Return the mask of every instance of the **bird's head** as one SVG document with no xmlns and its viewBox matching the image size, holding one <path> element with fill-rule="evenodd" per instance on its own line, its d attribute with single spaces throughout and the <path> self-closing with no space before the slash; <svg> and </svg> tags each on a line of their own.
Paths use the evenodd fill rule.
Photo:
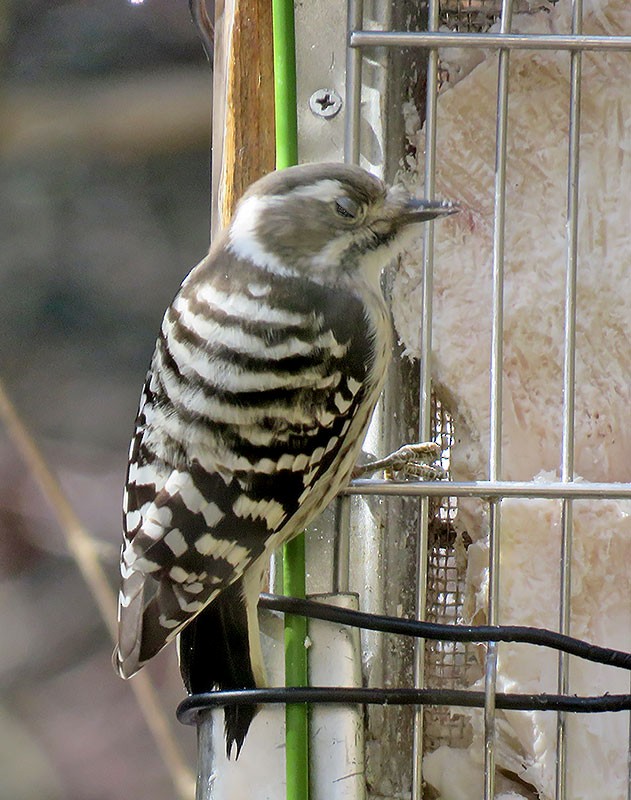
<svg viewBox="0 0 631 800">
<path fill-rule="evenodd" d="M 308 274 L 317 280 L 319 275 L 324 280 L 359 269 L 376 276 L 382 267 L 401 251 L 417 231 L 417 224 L 458 211 L 457 207 L 449 203 L 424 201 L 413 198 L 401 187 L 388 188 L 382 181 L 359 167 L 334 163 L 320 163 L 287 168 L 268 174 L 250 187 L 239 203 L 228 232 L 229 248 L 237 255 L 273 272 L 285 274 Z"/>
</svg>

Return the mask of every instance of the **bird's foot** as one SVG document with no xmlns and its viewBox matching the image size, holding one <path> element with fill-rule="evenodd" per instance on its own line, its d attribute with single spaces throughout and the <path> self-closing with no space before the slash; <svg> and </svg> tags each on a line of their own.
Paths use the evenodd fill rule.
<svg viewBox="0 0 631 800">
<path fill-rule="evenodd" d="M 396 451 L 381 459 L 374 460 L 364 465 L 358 465 L 353 469 L 352 479 L 366 477 L 379 471 L 383 471 L 386 479 L 393 480 L 413 479 L 426 480 L 440 480 L 446 476 L 446 471 L 437 462 L 441 455 L 441 449 L 439 445 L 433 442 L 405 444 Z"/>
</svg>

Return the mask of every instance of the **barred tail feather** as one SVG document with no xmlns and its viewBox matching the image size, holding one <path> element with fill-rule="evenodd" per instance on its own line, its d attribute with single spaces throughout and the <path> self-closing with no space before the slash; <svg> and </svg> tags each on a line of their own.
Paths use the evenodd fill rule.
<svg viewBox="0 0 631 800">
<path fill-rule="evenodd" d="M 114 665 L 122 678 L 130 678 L 148 661 L 156 655 L 167 644 L 174 639 L 191 618 L 191 614 L 179 608 L 178 586 L 167 580 L 157 582 L 140 574 L 132 574 L 130 578 L 123 580 L 123 588 L 128 590 L 124 606 L 120 609 L 119 630 L 119 643 L 114 653 Z"/>
</svg>

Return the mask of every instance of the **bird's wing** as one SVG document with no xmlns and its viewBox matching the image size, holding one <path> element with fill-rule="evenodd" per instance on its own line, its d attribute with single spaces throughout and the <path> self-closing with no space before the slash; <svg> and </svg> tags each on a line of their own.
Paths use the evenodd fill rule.
<svg viewBox="0 0 631 800">
<path fill-rule="evenodd" d="M 130 471 L 127 487 L 125 540 L 121 561 L 122 584 L 119 600 L 119 642 L 116 660 L 120 674 L 128 678 L 178 634 L 180 630 L 221 592 L 241 577 L 246 569 L 264 553 L 269 538 L 283 530 L 299 531 L 293 520 L 309 520 L 321 510 L 322 500 L 314 507 L 310 497 L 312 489 L 331 468 L 343 449 L 340 445 L 326 449 L 329 442 L 343 439 L 354 416 L 355 398 L 340 391 L 331 400 L 323 414 L 327 425 L 314 425 L 292 444 L 297 452 L 287 456 L 281 467 L 267 473 L 255 470 L 233 474 L 223 471 L 208 471 L 195 462 L 184 469 L 173 469 L 157 462 L 142 464 Z M 333 477 L 329 494 L 338 491 L 340 480 Z"/>
<path fill-rule="evenodd" d="M 179 632 L 181 628 L 228 586 L 240 577 L 248 566 L 262 554 L 267 539 L 285 520 L 288 512 L 279 504 L 253 500 L 251 493 L 245 494 L 242 480 L 215 472 L 207 472 L 194 464 L 185 471 L 172 469 L 152 500 L 136 508 L 155 483 L 155 471 L 147 468 L 136 471 L 135 481 L 128 484 L 128 504 L 127 519 L 139 523 L 127 533 L 121 561 L 122 585 L 120 597 L 118 667 L 124 677 L 130 676 Z"/>
<path fill-rule="evenodd" d="M 187 299 L 186 288 L 165 318 L 141 404 L 131 452 L 127 486 L 125 540 L 121 563 L 122 580 L 117 661 L 119 672 L 127 678 L 156 653 L 222 591 L 241 577 L 246 569 L 280 538 L 292 536 L 319 513 L 349 475 L 379 388 L 366 379 L 371 369 L 372 347 L 362 304 L 357 298 L 309 285 L 309 302 L 294 286 L 284 302 L 306 304 L 292 310 L 304 327 L 282 335 L 257 323 L 250 329 L 261 328 L 261 353 L 247 357 L 220 339 L 228 328 L 212 327 L 213 341 L 195 339 L 195 298 Z M 173 355 L 187 346 L 209 358 L 199 369 L 212 368 L 204 387 L 181 373 Z M 227 391 L 221 380 L 247 368 L 247 388 Z M 197 396 L 209 398 L 205 417 L 199 417 Z M 186 421 L 191 409 L 197 414 L 192 424 Z M 168 434 L 171 429 L 177 434 L 171 447 Z M 367 385 L 375 396 L 366 403 Z M 319 313 L 307 312 L 317 306 Z"/>
</svg>

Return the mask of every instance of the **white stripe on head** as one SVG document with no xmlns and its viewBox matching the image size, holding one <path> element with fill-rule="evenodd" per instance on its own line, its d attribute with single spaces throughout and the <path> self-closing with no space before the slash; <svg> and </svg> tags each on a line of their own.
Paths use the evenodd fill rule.
<svg viewBox="0 0 631 800">
<path fill-rule="evenodd" d="M 266 250 L 257 236 L 257 228 L 263 211 L 273 205 L 282 202 L 282 198 L 274 197 L 264 197 L 253 195 L 241 201 L 238 205 L 228 232 L 228 250 L 238 258 L 249 262 L 261 268 L 278 275 L 297 276 L 297 272 L 287 267 L 280 258 Z"/>
<path fill-rule="evenodd" d="M 297 187 L 288 192 L 284 197 L 297 198 L 304 198 L 316 200 L 327 203 L 332 202 L 345 193 L 342 185 L 340 181 L 332 179 L 323 179 L 315 183 Z"/>
</svg>

